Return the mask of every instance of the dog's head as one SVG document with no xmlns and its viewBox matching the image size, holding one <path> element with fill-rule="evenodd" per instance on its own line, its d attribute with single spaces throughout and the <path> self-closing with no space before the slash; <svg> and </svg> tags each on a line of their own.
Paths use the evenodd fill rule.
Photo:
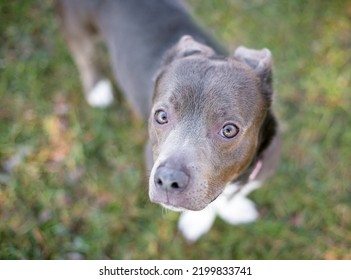
<svg viewBox="0 0 351 280">
<path fill-rule="evenodd" d="M 149 135 L 153 151 L 154 163 L 151 173 L 149 185 L 149 194 L 151 201 L 161 204 L 173 210 L 202 210 L 220 194 L 228 183 L 239 177 L 250 165 L 257 155 L 262 135 L 262 128 L 270 109 L 272 91 L 271 82 L 271 54 L 267 49 L 255 50 L 239 47 L 233 57 L 219 58 L 212 49 L 196 41 L 191 36 L 183 36 L 177 45 L 167 56 L 164 64 L 156 78 L 152 112 L 149 121 Z"/>
</svg>

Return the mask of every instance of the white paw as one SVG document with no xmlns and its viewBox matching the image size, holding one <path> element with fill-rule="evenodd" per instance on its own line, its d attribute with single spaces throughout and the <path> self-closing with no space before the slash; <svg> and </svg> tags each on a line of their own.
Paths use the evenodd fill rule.
<svg viewBox="0 0 351 280">
<path fill-rule="evenodd" d="M 113 94 L 112 85 L 110 81 L 106 79 L 99 81 L 90 92 L 89 91 L 86 97 L 87 97 L 87 101 L 90 106 L 94 107 L 103 108 L 107 107 L 112 104 L 114 98 Z"/>
<path fill-rule="evenodd" d="M 185 238 L 190 242 L 194 242 L 199 239 L 199 238 L 210 230 L 215 219 L 216 215 L 214 208 L 210 205 L 203 210 L 199 211 L 187 211 L 182 213 L 179 219 L 178 228 Z"/>
<path fill-rule="evenodd" d="M 220 198 L 220 200 L 215 205 L 218 216 L 228 223 L 233 225 L 245 223 L 249 223 L 255 221 L 259 215 L 255 207 L 255 204 L 249 199 L 240 195 L 238 195 L 229 200 L 224 197 Z"/>
</svg>

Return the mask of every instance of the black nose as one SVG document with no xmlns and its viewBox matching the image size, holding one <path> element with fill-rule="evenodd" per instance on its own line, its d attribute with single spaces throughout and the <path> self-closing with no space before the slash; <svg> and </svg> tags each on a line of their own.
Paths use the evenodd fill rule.
<svg viewBox="0 0 351 280">
<path fill-rule="evenodd" d="M 169 191 L 180 191 L 184 190 L 187 186 L 189 181 L 189 179 L 188 175 L 183 172 L 179 170 L 169 168 L 165 167 L 159 167 L 156 171 L 154 178 L 154 180 L 156 187 Z"/>
</svg>

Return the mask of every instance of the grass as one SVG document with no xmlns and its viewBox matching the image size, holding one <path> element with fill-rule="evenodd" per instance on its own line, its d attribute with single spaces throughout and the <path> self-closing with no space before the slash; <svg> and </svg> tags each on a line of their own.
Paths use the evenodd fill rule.
<svg viewBox="0 0 351 280">
<path fill-rule="evenodd" d="M 59 32 L 51 1 L 30 0 L 19 3 L 15 1 L 0 1 L 0 151 L 0 259 L 301 259 L 351 259 L 351 129 L 351 98 L 350 94 L 351 82 L 351 4 L 347 1 L 284 1 L 272 0 L 238 1 L 191 0 L 190 5 L 196 18 L 232 51 L 239 45 L 255 48 L 268 47 L 273 53 L 275 69 L 275 109 L 280 119 L 283 136 L 282 160 L 275 176 L 251 196 L 257 204 L 262 218 L 254 224 L 233 227 L 217 220 L 211 232 L 194 245 L 187 244 L 178 233 L 176 227 L 178 214 L 165 211 L 148 201 L 147 182 L 143 164 L 143 144 L 146 137 L 146 126 L 131 120 L 131 113 L 124 101 L 106 110 L 97 110 L 89 107 L 84 100 L 76 69 Z"/>
</svg>

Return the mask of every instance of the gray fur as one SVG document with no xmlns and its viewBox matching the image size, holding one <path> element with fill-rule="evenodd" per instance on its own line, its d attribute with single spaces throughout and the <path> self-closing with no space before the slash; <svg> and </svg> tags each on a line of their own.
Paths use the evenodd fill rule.
<svg viewBox="0 0 351 280">
<path fill-rule="evenodd" d="M 191 19 L 182 2 L 171 0 L 62 0 L 57 2 L 58 11 L 61 16 L 61 26 L 80 72 L 85 92 L 89 92 L 101 78 L 100 74 L 94 63 L 94 41 L 99 35 L 104 40 L 110 53 L 112 66 L 115 78 L 136 115 L 149 122 L 149 132 L 154 162 L 150 178 L 150 200 L 174 209 L 202 210 L 217 197 L 232 180 L 243 185 L 249 180 L 250 174 L 259 160 L 264 160 L 263 171 L 259 173 L 259 180 L 265 179 L 277 163 L 279 143 L 275 120 L 271 111 L 272 86 L 271 55 L 268 49 L 252 50 L 242 47 L 238 48 L 233 56 L 226 56 L 226 52 Z M 238 134 L 232 139 L 224 139 L 221 131 L 228 122 L 238 129 Z M 155 119 L 155 114 L 162 109 L 169 119 L 165 125 L 160 125 Z"/>
</svg>

